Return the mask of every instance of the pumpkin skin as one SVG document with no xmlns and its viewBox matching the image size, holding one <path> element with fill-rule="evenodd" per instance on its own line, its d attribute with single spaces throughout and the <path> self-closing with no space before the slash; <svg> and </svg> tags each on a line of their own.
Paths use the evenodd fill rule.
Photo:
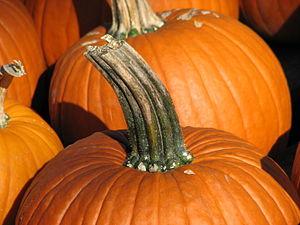
<svg viewBox="0 0 300 225">
<path fill-rule="evenodd" d="M 189 20 L 184 21 L 175 19 L 180 15 L 187 12 L 187 10 L 173 12 L 167 19 L 166 25 L 156 32 L 127 39 L 128 43 L 135 48 L 153 69 L 167 88 L 171 95 L 182 126 L 205 127 L 212 127 L 228 131 L 258 146 L 264 155 L 268 152 L 279 137 L 287 133 L 291 125 L 291 107 L 288 86 L 280 64 L 270 49 L 259 36 L 237 21 L 228 17 L 217 17 L 213 14 L 198 15 Z M 126 125 L 117 99 L 111 88 L 92 66 L 82 56 L 85 46 L 92 43 L 98 45 L 104 44 L 99 39 L 106 31 L 100 27 L 87 35 L 67 52 L 57 63 L 53 76 L 50 89 L 50 114 L 52 123 L 65 143 L 71 143 L 98 130 L 109 129 L 124 129 Z M 201 21 L 204 25 L 200 28 L 195 27 L 194 21 Z M 232 66 L 232 59 L 238 59 L 239 64 Z"/>
<path fill-rule="evenodd" d="M 163 0 L 159 1 L 153 0 L 148 0 L 149 4 L 150 4 L 154 11 L 159 12 L 175 9 L 196 8 L 206 10 L 210 10 L 218 12 L 218 13 L 238 19 L 239 13 L 239 0 L 226 0 L 228 1 L 220 0 L 167 0 Z"/>
<path fill-rule="evenodd" d="M 51 225 L 66 224 L 121 224 L 149 224 L 153 225 L 160 224 L 241 224 L 246 221 L 250 224 L 280 225 L 284 224 L 295 225 L 300 222 L 300 214 L 297 206 L 290 197 L 271 176 L 263 171 L 261 167 L 268 168 L 282 182 L 297 201 L 298 197 L 286 176 L 274 162 L 268 157 L 261 161 L 261 156 L 253 146 L 227 133 L 212 129 L 190 128 L 183 128 L 186 146 L 193 154 L 195 158 L 193 163 L 165 173 L 149 173 L 122 166 L 126 153 L 124 148 L 128 143 L 123 132 L 96 133 L 68 147 L 47 164 L 33 181 L 28 189 L 20 207 L 16 221 L 16 225 L 37 224 L 47 224 Z M 185 174 L 186 170 L 191 170 L 196 174 L 192 175 Z"/>
<path fill-rule="evenodd" d="M 300 192 L 300 168 L 299 164 L 300 160 L 300 145 L 298 145 L 298 148 L 297 148 L 295 157 L 293 165 L 291 179 L 298 191 L 299 194 Z"/>
<path fill-rule="evenodd" d="M 58 137 L 49 125 L 45 122 L 35 113 L 30 109 L 11 100 L 5 100 L 5 111 L 10 117 L 10 118 L 7 128 L 0 128 L 0 175 L 1 179 L 0 184 L 0 224 L 13 224 L 14 219 L 23 194 L 30 181 L 35 174 L 45 163 L 56 155 L 63 147 Z"/>
<path fill-rule="evenodd" d="M 299 28 L 300 18 L 300 0 L 274 0 L 270 1 L 258 0 L 240 0 L 241 8 L 244 16 L 252 27 L 258 32 L 265 37 L 271 39 L 279 41 L 292 42 L 300 42 L 300 32 Z"/>
<path fill-rule="evenodd" d="M 54 64 L 59 57 L 73 44 L 80 38 L 80 36 L 86 33 L 97 26 L 108 20 L 110 13 L 108 6 L 105 2 L 105 0 L 89 0 L 88 3 L 84 0 L 75 0 L 77 1 L 69 0 L 24 0 L 24 3 L 28 9 L 32 16 L 41 41 L 45 57 L 48 65 Z"/>
<path fill-rule="evenodd" d="M 26 68 L 27 75 L 19 79 L 15 79 L 10 86 L 8 92 L 8 98 L 14 99 L 23 104 L 29 106 L 33 97 L 38 80 L 41 74 L 46 70 L 46 66 L 38 37 L 33 24 L 32 19 L 24 6 L 21 2 L 14 0 L 0 0 L 0 7 L 3 12 L 6 12 L 0 14 L 0 31 L 1 35 L 0 58 L 0 64 L 2 65 L 16 59 L 21 60 Z"/>
</svg>

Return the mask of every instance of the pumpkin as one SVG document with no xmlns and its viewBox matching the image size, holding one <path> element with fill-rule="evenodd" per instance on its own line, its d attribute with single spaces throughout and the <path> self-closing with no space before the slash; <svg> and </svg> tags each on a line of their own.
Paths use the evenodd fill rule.
<svg viewBox="0 0 300 225">
<path fill-rule="evenodd" d="M 300 42 L 300 31 L 299 27 L 300 19 L 300 0 L 273 0 L 269 1 L 261 0 L 241 0 L 240 2 L 242 11 L 245 18 L 249 24 L 253 28 L 262 35 L 267 38 L 279 41 L 286 42 Z"/>
<path fill-rule="evenodd" d="M 291 196 L 299 203 L 298 196 L 282 170 L 269 158 L 259 154 L 254 146 L 228 133 L 213 129 L 188 127 L 180 129 L 177 117 L 169 95 L 156 76 L 135 51 L 124 43 L 105 36 L 110 43 L 102 48 L 90 47 L 87 56 L 103 74 L 115 90 L 120 100 L 129 127 L 128 131 L 111 131 L 96 133 L 69 146 L 43 168 L 30 185 L 22 201 L 16 220 L 16 225 L 39 224 L 57 225 L 62 224 L 137 224 L 141 225 L 176 224 L 243 224 L 246 220 L 247 224 L 278 225 L 286 224 L 295 225 L 300 222 L 300 211 Z M 262 168 L 267 168 L 277 179 L 284 183 L 290 195 Z"/>
<path fill-rule="evenodd" d="M 298 145 L 298 147 L 296 151 L 296 153 L 293 164 L 292 169 L 291 179 L 298 191 L 299 194 L 300 192 L 300 168 L 299 164 L 300 160 L 300 145 Z"/>
<path fill-rule="evenodd" d="M 58 137 L 48 124 L 41 119 L 38 115 L 29 108 L 18 103 L 12 100 L 4 100 L 7 88 L 11 81 L 13 76 L 21 77 L 24 73 L 22 65 L 17 60 L 15 62 L 2 66 L 0 70 L 1 77 L 0 84 L 0 175 L 1 179 L 0 184 L 0 224 L 13 224 L 14 219 L 23 194 L 30 181 L 35 174 L 46 162 L 57 154 L 63 147 Z"/>
<path fill-rule="evenodd" d="M 108 6 L 104 0 L 89 0 L 88 2 L 84 0 L 40 0 L 23 0 L 24 3 L 32 16 L 41 41 L 45 57 L 48 65 L 54 64 L 59 57 L 73 44 L 78 40 L 80 36 L 86 33 L 105 21 L 109 20 L 108 18 L 111 11 L 107 10 Z"/>
<path fill-rule="evenodd" d="M 0 7 L 2 12 L 0 15 L 0 43 L 1 41 L 0 50 L 0 65 L 5 64 L 15 59 L 19 59 L 24 63 L 27 72 L 27 76 L 13 81 L 9 88 L 8 97 L 16 100 L 25 105 L 30 106 L 40 75 L 46 70 L 46 66 L 41 48 L 36 31 L 35 30 L 32 19 L 22 3 L 16 0 L 0 0 Z"/>
<path fill-rule="evenodd" d="M 154 11 L 159 12 L 165 11 L 173 9 L 177 9 L 182 8 L 180 9 L 189 8 L 196 8 L 206 10 L 212 10 L 224 15 L 230 16 L 237 19 L 239 14 L 239 0 L 191 0 L 193 1 L 187 0 L 163 0 L 159 1 L 155 0 L 149 0 L 149 4 L 150 4 Z"/>
<path fill-rule="evenodd" d="M 138 51 L 154 70 L 166 86 L 172 97 L 182 126 L 205 127 L 211 127 L 227 131 L 249 141 L 259 147 L 262 153 L 266 154 L 276 142 L 283 144 L 291 125 L 291 108 L 289 92 L 286 80 L 279 62 L 265 42 L 256 34 L 236 20 L 208 11 L 194 10 L 181 10 L 164 13 L 165 23 L 148 9 L 140 9 L 139 12 L 148 12 L 144 15 L 128 12 L 123 15 L 114 15 L 115 21 L 110 31 L 117 36 L 133 35 L 143 31 L 156 30 L 156 32 L 130 37 L 126 40 Z M 64 143 L 69 144 L 98 130 L 111 129 L 126 129 L 126 124 L 120 106 L 114 93 L 105 80 L 97 75 L 97 71 L 81 57 L 86 45 L 90 43 L 101 45 L 103 43 L 100 39 L 105 32 L 104 27 L 99 27 L 85 36 L 67 52 L 56 64 L 51 83 L 49 100 L 51 121 Z M 140 15 L 140 23 L 138 18 L 134 17 L 134 29 L 128 26 L 126 15 Z M 125 12 L 123 8 L 114 11 Z M 146 27 L 141 22 L 149 22 Z M 238 61 L 238 64 L 232 65 L 233 61 Z M 147 2 L 141 1 L 140 7 Z M 123 17 L 122 21 L 116 20 Z"/>
</svg>

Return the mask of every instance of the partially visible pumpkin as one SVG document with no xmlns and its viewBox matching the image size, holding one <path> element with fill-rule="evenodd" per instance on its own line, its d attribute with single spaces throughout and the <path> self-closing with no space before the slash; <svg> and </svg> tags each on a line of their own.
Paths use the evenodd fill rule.
<svg viewBox="0 0 300 225">
<path fill-rule="evenodd" d="M 36 29 L 37 29 L 42 45 L 48 66 L 54 64 L 59 57 L 73 44 L 78 40 L 80 36 L 106 21 L 110 21 L 110 11 L 105 0 L 28 0 L 23 0 L 24 3 L 33 17 Z"/>
<path fill-rule="evenodd" d="M 92 47 L 87 55 L 95 65 L 105 71 L 104 75 L 114 88 L 120 99 L 130 129 L 126 131 L 112 131 L 104 133 L 96 133 L 68 147 L 46 165 L 33 181 L 27 191 L 20 207 L 15 225 L 59 225 L 80 224 L 91 225 L 96 224 L 149 225 L 170 224 L 174 225 L 191 224 L 197 225 L 208 224 L 223 225 L 227 224 L 270 225 L 297 225 L 300 221 L 300 211 L 293 199 L 299 204 L 299 198 L 287 177 L 277 165 L 268 157 L 263 157 L 254 146 L 228 133 L 213 129 L 195 128 L 189 127 L 183 128 L 184 140 L 183 139 L 174 108 L 167 92 L 150 69 L 133 50 L 123 43 L 111 39 L 109 45 L 102 48 Z M 186 148 L 194 155 L 194 161 L 189 165 L 192 158 Z M 171 124 L 173 132 L 168 132 Z M 279 183 L 283 184 L 287 191 L 282 188 Z M 278 184 L 271 175 L 278 179 Z M 264 169 L 271 173 L 266 173 Z"/>
<path fill-rule="evenodd" d="M 299 27 L 300 21 L 300 0 L 240 0 L 241 6 L 242 11 L 245 18 L 254 29 L 262 35 L 267 38 L 279 41 L 292 42 L 300 42 L 300 31 Z"/>
<path fill-rule="evenodd" d="M 0 16 L 0 65 L 5 64 L 15 59 L 18 59 L 22 61 L 26 68 L 27 75 L 17 80 L 12 81 L 14 82 L 9 86 L 8 97 L 16 100 L 25 105 L 30 106 L 39 78 L 46 69 L 46 65 L 36 30 L 35 30 L 32 19 L 23 4 L 17 0 L 0 0 L 0 7 L 1 11 Z"/>
<path fill-rule="evenodd" d="M 300 194 L 300 145 L 298 145 L 298 147 L 296 151 L 296 153 L 293 164 L 292 173 L 291 177 L 292 181 L 297 189 L 299 194 Z"/>
<path fill-rule="evenodd" d="M 21 200 L 24 193 L 31 180 L 36 173 L 44 164 L 58 153 L 63 147 L 58 137 L 51 127 L 29 108 L 11 100 L 6 100 L 3 107 L 3 102 L 5 95 L 7 85 L 10 81 L 9 75 L 1 73 L 3 66 L 0 70 L 1 77 L 0 84 L 0 171 L 0 224 L 9 225 L 14 223 L 15 216 Z M 9 64 L 10 69 L 14 67 L 15 71 L 20 71 L 19 65 Z"/>
<path fill-rule="evenodd" d="M 173 9 L 177 9 L 196 8 L 204 10 L 211 10 L 224 15 L 233 17 L 234 18 L 238 19 L 239 13 L 239 0 L 159 0 L 161 1 L 153 0 L 149 0 L 149 4 L 150 4 L 154 11 L 159 12 L 165 11 Z"/>
<path fill-rule="evenodd" d="M 262 154 L 267 154 L 276 142 L 285 143 L 288 132 L 291 126 L 291 107 L 288 86 L 282 69 L 276 57 L 266 43 L 251 30 L 234 19 L 205 10 L 191 10 L 172 11 L 165 15 L 165 25 L 155 32 L 128 38 L 127 40 L 143 57 L 151 66 L 166 86 L 172 97 L 182 126 L 205 127 L 212 127 L 230 132 L 258 146 Z M 96 70 L 81 57 L 86 45 L 91 43 L 101 45 L 101 37 L 105 31 L 104 27 L 100 27 L 89 33 L 69 50 L 59 61 L 56 65 L 50 89 L 50 114 L 53 125 L 65 143 L 69 144 L 98 130 L 111 129 L 124 129 L 126 125 L 119 104 L 115 95 L 104 79 L 98 76 Z M 114 26 L 122 28 L 127 24 L 125 20 Z M 136 31 L 132 28 L 131 32 Z"/>
</svg>

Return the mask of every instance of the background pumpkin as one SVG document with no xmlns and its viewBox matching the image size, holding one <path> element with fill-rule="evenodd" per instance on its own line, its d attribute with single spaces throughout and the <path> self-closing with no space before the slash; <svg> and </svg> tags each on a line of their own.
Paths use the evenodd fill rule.
<svg viewBox="0 0 300 225">
<path fill-rule="evenodd" d="M 73 44 L 78 40 L 80 36 L 86 33 L 97 26 L 105 22 L 110 20 L 110 11 L 105 0 L 90 0 L 88 1 L 82 0 L 23 0 L 24 3 L 32 16 L 41 41 L 48 66 L 54 64 L 59 57 L 61 55 Z"/>
<path fill-rule="evenodd" d="M 163 0 L 159 1 L 153 0 L 149 0 L 149 3 L 155 12 L 160 12 L 173 9 L 175 9 L 196 8 L 204 10 L 211 10 L 227 16 L 230 16 L 237 19 L 239 15 L 239 0 L 185 0 Z"/>
<path fill-rule="evenodd" d="M 252 27 L 254 29 L 265 37 L 276 40 L 280 41 L 291 42 L 300 42 L 300 31 L 299 27 L 300 19 L 300 0 L 273 0 L 269 1 L 261 0 L 240 0 L 241 8 L 244 16 Z"/>
<path fill-rule="evenodd" d="M 298 147 L 296 151 L 296 153 L 293 164 L 292 169 L 292 173 L 291 177 L 292 181 L 297 189 L 299 194 L 300 192 L 300 145 L 298 145 Z"/>
<path fill-rule="evenodd" d="M 46 70 L 46 66 L 40 44 L 38 37 L 31 18 L 23 4 L 16 0 L 0 0 L 0 7 L 2 12 L 0 15 L 0 65 L 5 64 L 15 59 L 21 60 L 24 64 L 26 68 L 27 75 L 17 80 L 12 81 L 14 82 L 9 86 L 8 97 L 16 100 L 19 102 L 28 106 L 30 105 L 37 85 L 38 80 L 41 74 Z"/>
<path fill-rule="evenodd" d="M 127 123 L 143 126 L 147 129 L 147 125 L 160 125 L 160 131 L 152 135 L 142 137 L 144 141 L 150 141 L 150 158 L 140 158 L 140 163 L 128 164 L 132 151 L 128 153 L 129 147 L 134 141 L 133 135 L 139 136 L 140 132 L 136 130 L 123 131 L 113 131 L 105 133 L 96 133 L 68 147 L 46 165 L 34 180 L 25 195 L 16 220 L 16 225 L 37 224 L 47 224 L 51 225 L 80 223 L 87 224 L 152 224 L 239 224 L 243 223 L 269 225 L 296 224 L 300 223 L 300 211 L 292 199 L 269 174 L 263 171 L 265 167 L 281 182 L 299 204 L 297 194 L 280 168 L 269 158 L 259 154 L 254 146 L 228 133 L 211 129 L 194 128 L 188 127 L 183 129 L 185 145 L 194 156 L 194 160 L 191 164 L 171 169 L 164 173 L 154 173 L 141 172 L 152 168 L 140 166 L 149 159 L 149 166 L 157 162 L 163 165 L 167 158 L 177 151 L 180 146 L 176 144 L 181 135 L 174 138 L 173 133 L 165 132 L 175 140 L 171 142 L 175 151 L 168 155 L 165 150 L 170 146 L 165 145 L 161 152 L 158 151 L 159 161 L 155 161 L 154 153 L 158 149 L 152 146 L 156 138 L 164 143 L 169 140 L 163 135 L 170 121 L 174 126 L 174 130 L 178 130 L 178 121 L 170 119 L 175 112 L 165 89 L 161 87 L 152 71 L 141 61 L 136 61 L 137 56 L 127 45 L 112 40 L 108 48 L 92 48 L 87 54 L 99 68 L 105 70 L 105 75 L 117 92 L 123 107 L 127 104 L 138 108 L 124 107 L 124 113 L 130 118 L 133 114 L 134 120 Z M 144 151 L 142 142 L 138 142 L 138 152 Z M 140 111 L 143 116 L 141 121 L 135 117 Z M 148 118 L 154 112 L 159 118 Z M 167 104 L 152 104 L 161 100 Z M 128 152 L 125 164 L 136 169 L 123 166 L 126 156 Z M 129 131 L 131 142 L 129 143 L 127 137 Z M 161 110 L 168 105 L 170 110 Z M 149 96 L 146 101 L 144 96 Z M 132 92 L 126 92 L 127 88 Z"/>
<path fill-rule="evenodd" d="M 14 219 L 22 197 L 33 176 L 44 164 L 58 153 L 63 147 L 58 137 L 49 125 L 40 118 L 37 114 L 27 107 L 15 102 L 11 100 L 6 100 L 4 106 L 5 113 L 10 117 L 8 118 L 4 115 L 3 108 L 3 102 L 6 88 L 5 86 L 10 82 L 7 74 L 1 74 L 0 86 L 0 105 L 1 111 L 0 116 L 1 120 L 0 137 L 0 215 L 0 223 L 5 225 L 14 224 Z"/>
<path fill-rule="evenodd" d="M 286 80 L 281 67 L 271 50 L 256 34 L 236 20 L 207 11 L 181 10 L 166 16 L 166 25 L 155 32 L 126 39 L 143 57 L 155 71 L 166 86 L 172 97 L 182 126 L 207 127 L 212 127 L 228 131 L 251 142 L 260 148 L 265 155 L 277 141 L 283 141 L 291 125 L 291 110 L 289 93 Z M 100 27 L 87 35 L 67 52 L 56 65 L 50 89 L 50 114 L 53 125 L 65 143 L 71 143 L 98 130 L 109 129 L 120 129 L 126 127 L 119 104 L 115 95 L 104 79 L 98 76 L 96 70 L 81 57 L 86 45 L 91 43 L 102 45 L 100 39 L 105 29 Z M 190 20 L 180 20 L 183 16 L 192 15 Z M 238 64 L 233 65 L 233 60 L 238 60 Z"/>
</svg>

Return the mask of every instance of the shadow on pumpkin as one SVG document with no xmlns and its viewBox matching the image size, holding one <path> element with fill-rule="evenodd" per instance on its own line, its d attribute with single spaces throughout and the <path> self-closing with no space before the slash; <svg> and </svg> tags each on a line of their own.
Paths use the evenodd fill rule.
<svg viewBox="0 0 300 225">
<path fill-rule="evenodd" d="M 73 143 L 78 140 L 88 136 L 96 132 L 109 129 L 107 127 L 97 116 L 76 105 L 71 103 L 67 103 L 63 102 L 58 104 L 58 109 L 57 111 L 62 113 L 60 114 L 64 116 L 64 118 L 60 124 L 62 128 L 56 127 L 56 131 L 60 137 L 64 145 L 66 146 Z"/>
<path fill-rule="evenodd" d="M 299 43 L 300 41 L 300 31 L 299 27 L 300 21 L 300 5 L 289 17 L 281 27 L 277 33 L 273 36 L 273 40 L 281 42 L 281 41 L 295 43 Z"/>
<path fill-rule="evenodd" d="M 279 183 L 291 197 L 300 208 L 300 199 L 296 189 L 292 184 L 291 186 L 291 182 L 288 176 L 284 176 L 280 168 L 274 166 L 274 163 L 272 159 L 268 157 L 265 157 L 261 159 L 261 166 L 263 170 L 273 177 L 273 179 L 277 181 L 277 183 Z"/>
</svg>

